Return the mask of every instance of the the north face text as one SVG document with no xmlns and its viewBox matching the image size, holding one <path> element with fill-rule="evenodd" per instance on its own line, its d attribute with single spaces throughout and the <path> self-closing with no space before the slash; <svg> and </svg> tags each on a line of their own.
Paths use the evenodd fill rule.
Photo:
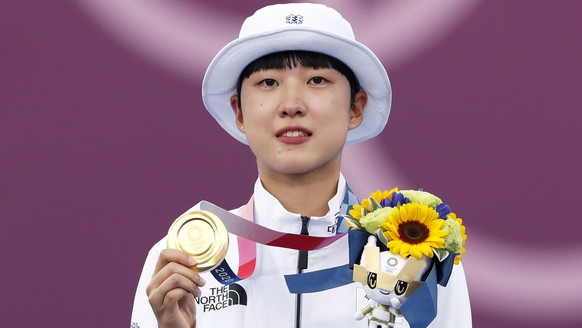
<svg viewBox="0 0 582 328">
<path fill-rule="evenodd" d="M 234 305 L 247 305 L 247 294 L 243 287 L 235 283 L 226 286 L 210 288 L 210 295 L 202 296 L 195 299 L 196 303 L 202 305 L 203 312 L 217 311 Z"/>
</svg>

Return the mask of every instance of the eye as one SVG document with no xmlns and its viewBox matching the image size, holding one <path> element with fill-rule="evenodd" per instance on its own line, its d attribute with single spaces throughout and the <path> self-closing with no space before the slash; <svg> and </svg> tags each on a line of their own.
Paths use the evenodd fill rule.
<svg viewBox="0 0 582 328">
<path fill-rule="evenodd" d="M 272 87 L 278 85 L 278 82 L 276 80 L 269 78 L 268 78 L 259 82 L 259 85 L 266 87 Z"/>
<path fill-rule="evenodd" d="M 370 289 L 375 289 L 377 285 L 377 274 L 369 271 L 367 279 L 367 284 Z"/>
<path fill-rule="evenodd" d="M 408 285 L 408 283 L 403 281 L 399 280 L 396 284 L 394 288 L 394 293 L 399 296 L 402 295 L 406 292 Z"/>
<path fill-rule="evenodd" d="M 328 81 L 324 78 L 320 76 L 315 76 L 309 80 L 309 84 L 312 84 L 319 85 L 323 84 Z"/>
</svg>

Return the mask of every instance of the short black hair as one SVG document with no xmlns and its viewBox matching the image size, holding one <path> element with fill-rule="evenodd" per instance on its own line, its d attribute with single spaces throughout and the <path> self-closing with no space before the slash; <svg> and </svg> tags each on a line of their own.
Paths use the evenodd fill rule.
<svg viewBox="0 0 582 328">
<path fill-rule="evenodd" d="M 350 68 L 341 61 L 331 56 L 315 52 L 305 51 L 285 51 L 268 54 L 255 60 L 245 67 L 241 73 L 237 81 L 236 88 L 238 99 L 238 104 L 241 108 L 240 94 L 243 80 L 252 74 L 259 71 L 271 69 L 276 69 L 291 68 L 301 66 L 315 69 L 326 68 L 334 69 L 346 77 L 350 85 L 351 99 L 351 104 L 353 105 L 356 93 L 360 90 L 360 85 L 358 79 Z"/>
</svg>

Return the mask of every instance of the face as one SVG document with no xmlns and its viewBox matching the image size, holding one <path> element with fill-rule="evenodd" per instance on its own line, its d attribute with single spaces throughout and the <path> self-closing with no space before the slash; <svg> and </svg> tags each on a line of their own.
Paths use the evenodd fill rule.
<svg viewBox="0 0 582 328">
<path fill-rule="evenodd" d="M 367 296 L 378 303 L 398 308 L 410 297 L 407 293 L 411 281 L 397 280 L 392 281 L 396 283 L 388 289 L 383 288 L 381 281 L 382 277 L 368 274 L 367 281 L 362 283 L 362 287 Z M 371 260 L 376 262 L 380 271 L 388 274 L 393 277 L 397 277 L 402 272 L 405 265 L 409 259 L 404 258 L 399 255 L 393 254 L 389 251 L 379 252 L 379 257 Z M 419 280 L 423 273 L 429 269 L 430 260 L 426 257 L 422 259 L 422 266 L 417 268 L 418 271 L 413 271 L 408 274 L 414 275 L 414 280 Z M 373 265 L 367 264 L 364 253 L 362 256 L 361 263 L 368 270 Z M 389 281 L 383 281 L 386 283 Z"/>
<path fill-rule="evenodd" d="M 251 148 L 257 159 L 259 172 L 262 176 L 282 174 L 286 175 L 305 174 L 325 170 L 339 170 L 342 150 L 349 130 L 353 129 L 361 124 L 367 96 L 363 91 L 358 92 L 352 107 L 350 101 L 350 88 L 348 80 L 336 70 L 324 68 L 314 69 L 300 66 L 295 68 L 272 69 L 255 72 L 242 82 L 240 98 L 241 106 L 237 105 L 238 99 L 235 95 L 231 100 L 231 105 L 235 113 L 238 127 L 242 127 Z"/>
</svg>

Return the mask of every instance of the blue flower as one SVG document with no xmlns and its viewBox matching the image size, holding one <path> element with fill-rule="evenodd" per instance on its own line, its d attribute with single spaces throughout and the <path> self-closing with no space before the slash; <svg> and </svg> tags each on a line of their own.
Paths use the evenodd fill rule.
<svg viewBox="0 0 582 328">
<path fill-rule="evenodd" d="M 443 202 L 436 207 L 436 211 L 438 212 L 439 216 L 439 218 L 444 219 L 446 219 L 447 215 L 451 212 L 450 208 L 447 204 Z"/>
<path fill-rule="evenodd" d="M 392 194 L 392 198 L 391 200 L 387 199 L 383 199 L 381 203 L 382 208 L 383 207 L 394 207 L 409 203 L 410 202 L 408 198 L 404 197 L 403 193 L 398 192 L 396 192 Z"/>
</svg>

